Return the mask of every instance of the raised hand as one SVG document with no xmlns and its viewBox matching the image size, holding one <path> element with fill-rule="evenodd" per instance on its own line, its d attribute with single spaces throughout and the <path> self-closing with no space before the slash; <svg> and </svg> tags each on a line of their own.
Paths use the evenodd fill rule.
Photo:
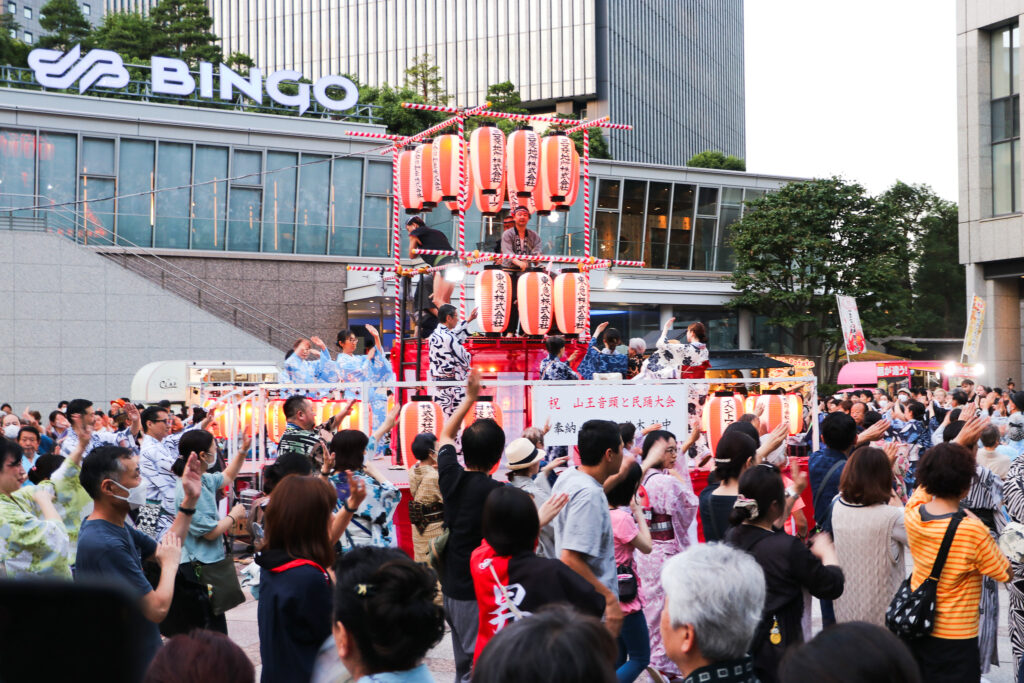
<svg viewBox="0 0 1024 683">
<path fill-rule="evenodd" d="M 467 320 L 467 322 L 471 322 L 477 318 L 479 313 L 478 308 L 473 308 Z"/>
<path fill-rule="evenodd" d="M 568 494 L 561 493 L 549 497 L 541 506 L 538 510 L 538 515 L 540 519 L 540 527 L 545 526 L 552 521 L 568 502 L 569 498 Z"/>
<path fill-rule="evenodd" d="M 666 321 L 666 322 L 663 326 L 664 331 L 668 331 L 672 329 L 674 325 L 676 319 L 677 318 L 673 317 Z"/>
<path fill-rule="evenodd" d="M 182 549 L 181 544 L 181 540 L 177 534 L 171 533 L 166 533 L 159 542 L 154 556 L 162 568 L 175 568 L 179 565 Z"/>
<path fill-rule="evenodd" d="M 467 387 L 466 394 L 467 400 L 475 401 L 479 396 L 481 388 L 481 374 L 478 368 L 473 368 L 470 372 L 467 381 Z"/>
<path fill-rule="evenodd" d="M 312 343 L 324 350 L 327 348 L 325 343 L 317 336 L 313 336 L 309 339 Z"/>
<path fill-rule="evenodd" d="M 323 465 L 321 469 L 321 475 L 328 476 L 333 472 L 336 455 L 328 449 L 324 452 L 323 461 Z"/>
<path fill-rule="evenodd" d="M 976 445 L 984 428 L 990 424 L 990 419 L 987 417 L 981 417 L 975 416 L 968 420 L 957 436 L 955 442 L 960 444 L 970 449 Z"/>
<path fill-rule="evenodd" d="M 199 457 L 197 453 L 193 451 L 189 456 L 182 477 L 182 483 L 184 494 L 184 499 L 182 505 L 185 507 L 194 507 L 194 503 L 198 500 L 202 487 L 202 470 Z"/>
<path fill-rule="evenodd" d="M 373 325 L 367 324 L 364 326 L 366 330 L 377 343 L 379 343 L 380 335 L 377 329 Z"/>
<path fill-rule="evenodd" d="M 351 510 L 358 509 L 366 496 L 366 486 L 364 482 L 360 477 L 356 476 L 350 471 L 346 471 L 346 476 L 349 487 L 349 495 L 344 505 Z"/>
</svg>

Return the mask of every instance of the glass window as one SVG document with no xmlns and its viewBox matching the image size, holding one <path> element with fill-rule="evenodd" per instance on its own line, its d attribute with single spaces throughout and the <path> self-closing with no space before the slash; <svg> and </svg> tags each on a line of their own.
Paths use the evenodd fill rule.
<svg viewBox="0 0 1024 683">
<path fill-rule="evenodd" d="M 566 232 L 563 243 L 554 253 L 576 256 L 584 256 L 583 203 L 583 193 L 581 189 L 577 201 L 571 206 L 567 219 Z M 596 180 L 591 178 L 591 196 L 595 192 Z"/>
<path fill-rule="evenodd" d="M 715 270 L 730 272 L 734 270 L 735 266 L 734 252 L 728 243 L 731 232 L 730 226 L 740 219 L 741 209 L 739 206 L 722 206 L 720 217 L 719 239 L 717 259 Z"/>
<path fill-rule="evenodd" d="M 1017 81 L 1019 77 L 1019 29 L 1017 25 L 1010 25 L 991 32 L 991 101 L 992 211 L 994 215 L 1012 213 L 1019 210 L 1019 192 L 1017 187 L 1021 181 L 1019 152 L 1020 120 L 1019 99 Z"/>
<path fill-rule="evenodd" d="M 28 31 L 24 31 L 24 41 L 28 44 L 33 44 L 34 42 L 34 34 Z"/>
<path fill-rule="evenodd" d="M 160 142 L 157 151 L 157 160 L 154 247 L 175 248 L 185 249 L 189 247 L 189 220 L 191 203 L 192 145 Z"/>
<path fill-rule="evenodd" d="M 620 181 L 614 180 L 602 179 L 599 184 L 598 205 L 598 209 L 608 209 L 619 210 L 619 205 Z"/>
<path fill-rule="evenodd" d="M 1013 75 L 1012 50 L 1011 46 L 1012 34 L 1015 27 L 1008 26 L 997 30 L 992 33 L 991 48 L 992 99 L 1009 96 L 1013 91 Z"/>
<path fill-rule="evenodd" d="M 193 190 L 192 223 L 192 248 L 199 249 L 224 250 L 227 213 L 227 203 L 228 185 L 224 179 L 228 177 L 228 149 L 224 147 L 197 146 L 195 153 L 195 184 Z"/>
<path fill-rule="evenodd" d="M 118 199 L 117 244 L 151 247 L 153 238 L 154 182 L 154 165 L 155 143 L 151 141 L 122 139 L 119 148 L 119 195 L 128 195 Z"/>
<path fill-rule="evenodd" d="M 648 192 L 646 220 L 646 232 L 650 245 L 650 255 L 646 265 L 653 268 L 664 268 L 666 263 L 668 239 L 668 226 L 672 194 L 672 183 L 665 183 L 651 182 Z"/>
<path fill-rule="evenodd" d="M 262 182 L 260 174 L 262 165 L 262 153 L 258 151 L 246 150 L 235 150 L 233 156 L 232 179 L 232 184 L 245 185 L 261 185 Z"/>
<path fill-rule="evenodd" d="M 5 208 L 35 205 L 35 161 L 37 145 L 36 135 L 32 132 L 0 129 L 0 208 Z M 32 217 L 33 211 L 22 211 L 14 215 Z"/>
<path fill-rule="evenodd" d="M 689 184 L 674 184 L 672 214 L 670 227 L 667 268 L 676 269 L 689 269 L 693 230 L 693 225 L 696 194 L 696 186 Z"/>
<path fill-rule="evenodd" d="M 716 220 L 712 218 L 697 218 L 695 225 L 693 240 L 694 240 L 692 263 L 692 270 L 709 270 L 713 268 Z"/>
<path fill-rule="evenodd" d="M 1014 200 L 1013 167 L 1013 142 L 1003 142 L 992 146 L 993 186 L 993 213 L 997 215 L 1010 213 L 1014 211 L 1015 204 Z"/>
<path fill-rule="evenodd" d="M 16 39 L 17 37 L 17 30 L 14 28 L 10 28 L 8 31 L 9 35 L 12 39 Z"/>
<path fill-rule="evenodd" d="M 228 249 L 235 251 L 259 251 L 260 237 L 261 189 L 252 188 L 232 187 L 230 193 L 228 236 Z"/>
<path fill-rule="evenodd" d="M 330 204 L 329 253 L 336 255 L 357 255 L 363 180 L 363 160 L 355 158 L 333 160 L 333 176 L 330 194 Z"/>
<path fill-rule="evenodd" d="M 23 8 L 23 14 L 26 19 L 32 19 L 33 17 L 33 12 L 31 7 L 27 6 Z"/>
<path fill-rule="evenodd" d="M 618 239 L 618 212 L 598 211 L 594 217 L 594 235 L 592 239 L 592 255 L 602 258 L 611 259 L 616 258 L 616 246 Z"/>
<path fill-rule="evenodd" d="M 624 184 L 619 242 L 619 258 L 623 260 L 644 260 L 644 214 L 646 198 L 647 181 L 626 180 Z"/>
<path fill-rule="evenodd" d="M 12 14 L 16 14 L 17 10 L 17 4 L 14 2 L 8 2 L 7 4 L 7 8 L 8 12 Z"/>
<path fill-rule="evenodd" d="M 39 204 L 54 205 L 76 200 L 77 136 L 73 135 L 42 134 L 38 165 L 39 181 Z M 76 222 L 74 218 L 76 211 L 72 205 L 53 209 L 47 216 L 47 226 L 58 231 L 73 231 Z M 4 146 L 0 143 L 0 167 L 4 159 L 2 152 Z M 4 133 L 0 131 L 0 141 Z"/>
<path fill-rule="evenodd" d="M 727 187 L 722 189 L 722 204 L 724 205 L 739 206 L 743 200 L 743 188 L 735 188 Z"/>
<path fill-rule="evenodd" d="M 698 215 L 711 216 L 717 216 L 718 188 L 712 187 L 701 187 L 699 191 L 698 200 Z"/>
<path fill-rule="evenodd" d="M 391 194 L 393 187 L 393 182 L 391 170 L 391 164 L 379 162 L 368 162 L 367 175 L 366 192 L 372 194 Z"/>
<path fill-rule="evenodd" d="M 85 138 L 82 143 L 82 173 L 94 176 L 101 175 L 114 176 L 114 141 L 105 139 Z"/>
<path fill-rule="evenodd" d="M 390 254 L 389 225 L 391 205 L 389 197 L 371 196 L 366 196 L 364 200 L 364 209 L 362 235 L 360 241 L 360 255 L 370 257 L 385 257 Z"/>
<path fill-rule="evenodd" d="M 738 321 L 736 312 L 720 309 L 700 309 L 673 307 L 673 314 L 676 319 L 676 328 L 682 328 L 696 322 L 700 322 L 705 325 L 708 335 L 708 345 L 712 352 L 716 349 L 733 350 L 738 348 Z"/>
<path fill-rule="evenodd" d="M 84 3 L 81 6 L 82 11 L 85 16 L 90 16 L 91 14 L 91 8 L 90 4 Z"/>
<path fill-rule="evenodd" d="M 329 157 L 303 154 L 301 158 L 302 164 L 299 170 L 297 233 L 296 251 L 300 253 L 313 254 L 327 254 L 328 205 L 330 177 Z"/>
<path fill-rule="evenodd" d="M 93 177 L 83 174 L 80 181 L 81 208 L 80 237 L 85 243 L 100 244 L 111 244 L 110 236 L 114 233 L 115 217 L 115 203 L 112 198 L 116 193 L 115 181 L 109 178 Z"/>
<path fill-rule="evenodd" d="M 297 155 L 293 153 L 277 152 L 268 152 L 265 188 L 266 196 L 264 204 L 263 227 L 261 250 L 267 252 L 290 253 L 294 251 L 296 170 Z"/>
<path fill-rule="evenodd" d="M 996 142 L 1012 138 L 1019 137 L 1019 124 L 1020 118 L 1019 97 L 1009 97 L 999 100 L 995 100 L 991 103 L 992 125 L 992 141 Z"/>
</svg>

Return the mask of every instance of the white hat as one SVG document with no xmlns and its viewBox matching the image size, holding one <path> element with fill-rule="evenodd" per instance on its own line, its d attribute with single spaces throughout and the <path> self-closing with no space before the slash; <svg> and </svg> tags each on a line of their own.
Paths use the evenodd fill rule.
<svg viewBox="0 0 1024 683">
<path fill-rule="evenodd" d="M 545 451 L 536 447 L 533 442 L 526 438 L 518 438 L 509 443 L 505 450 L 509 470 L 517 470 L 526 468 L 543 459 L 545 455 Z"/>
</svg>

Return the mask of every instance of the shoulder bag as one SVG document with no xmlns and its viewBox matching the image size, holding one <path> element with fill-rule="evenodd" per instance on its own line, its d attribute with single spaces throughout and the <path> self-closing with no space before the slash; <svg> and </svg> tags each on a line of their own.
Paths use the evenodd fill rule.
<svg viewBox="0 0 1024 683">
<path fill-rule="evenodd" d="M 905 579 L 894 596 L 886 612 L 886 625 L 889 630 L 901 638 L 910 640 L 929 635 L 934 627 L 937 597 L 937 583 L 940 577 L 958 525 L 965 515 L 964 511 L 958 511 L 950 521 L 935 559 L 930 574 L 915 591 L 911 589 L 911 576 Z"/>
</svg>

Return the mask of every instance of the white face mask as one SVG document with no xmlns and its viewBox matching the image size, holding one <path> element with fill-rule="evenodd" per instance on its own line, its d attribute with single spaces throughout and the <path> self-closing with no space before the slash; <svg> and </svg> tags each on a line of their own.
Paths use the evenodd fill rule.
<svg viewBox="0 0 1024 683">
<path fill-rule="evenodd" d="M 146 503 L 145 487 L 141 485 L 130 489 L 113 480 L 109 480 L 114 484 L 129 494 L 126 496 L 114 496 L 114 497 L 127 502 L 133 511 Z"/>
<path fill-rule="evenodd" d="M 204 464 L 209 468 L 215 465 L 217 460 L 217 455 L 206 452 L 203 457 Z"/>
<path fill-rule="evenodd" d="M 883 410 L 887 409 L 889 406 L 889 401 L 887 400 L 879 400 L 878 403 L 878 407 Z"/>
<path fill-rule="evenodd" d="M 4 436 L 9 439 L 16 440 L 18 436 L 20 430 L 20 426 L 16 425 L 9 425 L 4 428 Z"/>
<path fill-rule="evenodd" d="M 905 394 L 900 394 L 899 398 L 899 402 L 902 403 L 906 403 L 909 401 L 909 397 Z"/>
</svg>

